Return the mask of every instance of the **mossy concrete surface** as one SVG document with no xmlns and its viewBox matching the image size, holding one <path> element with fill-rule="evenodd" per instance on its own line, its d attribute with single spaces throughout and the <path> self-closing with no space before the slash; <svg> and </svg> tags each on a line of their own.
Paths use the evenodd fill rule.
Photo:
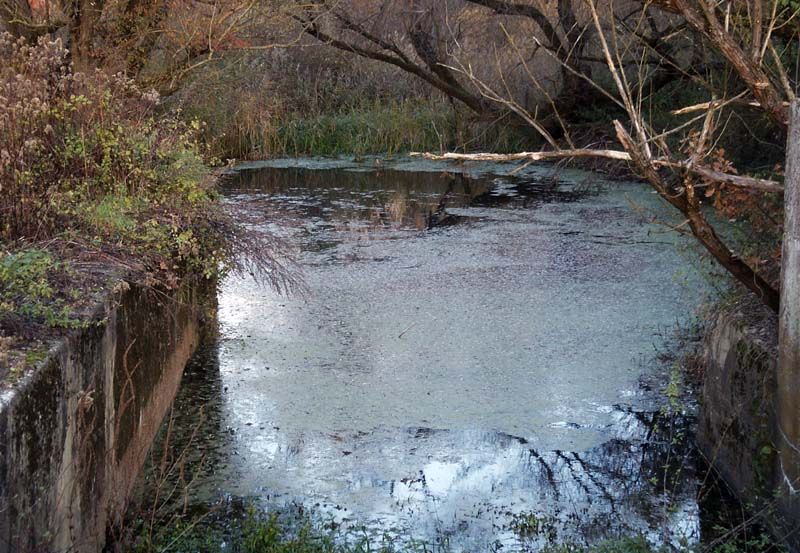
<svg viewBox="0 0 800 553">
<path fill-rule="evenodd" d="M 103 548 L 108 527 L 119 520 L 155 435 L 176 394 L 185 364 L 199 343 L 201 312 L 198 289 L 185 285 L 177 292 L 165 293 L 121 283 L 98 312 L 94 323 L 59 342 L 41 363 L 12 388 L 3 391 L 0 397 L 0 552 L 96 552 Z"/>
<path fill-rule="evenodd" d="M 770 527 L 778 539 L 785 542 L 793 551 L 800 551 L 800 498 L 786 493 L 780 459 L 780 430 L 777 422 L 776 407 L 779 402 L 793 401 L 800 406 L 800 398 L 780 397 L 790 391 L 780 389 L 777 383 L 777 321 L 773 313 L 749 304 L 745 306 L 738 304 L 721 308 L 712 318 L 705 345 L 705 375 L 698 432 L 698 445 L 709 462 L 741 500 L 744 508 L 759 518 Z"/>
</svg>

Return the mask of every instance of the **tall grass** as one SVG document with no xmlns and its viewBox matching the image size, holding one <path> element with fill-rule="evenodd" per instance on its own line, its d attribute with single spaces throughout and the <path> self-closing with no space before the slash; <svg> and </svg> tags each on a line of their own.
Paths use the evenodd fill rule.
<svg viewBox="0 0 800 553">
<path fill-rule="evenodd" d="M 353 64 L 351 59 L 332 54 L 299 50 L 286 53 L 286 59 L 271 60 L 231 58 L 198 73 L 175 100 L 185 111 L 186 116 L 204 121 L 207 125 L 204 139 L 218 158 L 255 159 L 280 156 L 360 154 L 380 153 L 395 154 L 413 150 L 428 151 L 489 149 L 495 151 L 515 151 L 525 144 L 524 139 L 502 121 L 494 122 L 476 121 L 474 115 L 459 104 L 431 91 L 414 80 L 382 64 Z M 258 72 L 251 71 L 255 64 L 260 68 Z"/>
<path fill-rule="evenodd" d="M 487 148 L 498 152 L 519 150 L 525 143 L 523 136 L 499 123 L 494 125 L 478 124 L 472 121 L 464 111 L 441 99 L 414 98 L 395 101 L 376 100 L 347 105 L 339 109 L 314 113 L 288 112 L 259 108 L 251 102 L 242 102 L 233 119 L 220 132 L 214 124 L 209 125 L 208 141 L 215 155 L 221 158 L 256 159 L 283 156 L 321 155 L 326 156 L 350 154 L 357 155 L 382 153 L 390 155 L 412 151 L 431 151 L 438 152 L 454 150 L 466 151 Z M 192 111 L 197 117 L 212 121 L 219 118 L 207 109 Z"/>
<path fill-rule="evenodd" d="M 264 154 L 309 155 L 333 155 L 345 153 L 361 154 L 383 152 L 391 154 L 411 150 L 440 150 L 446 148 L 457 139 L 457 125 L 451 109 L 445 105 L 408 101 L 383 105 L 377 103 L 359 108 L 353 108 L 339 113 L 323 114 L 306 118 L 288 116 L 259 141 Z"/>
</svg>

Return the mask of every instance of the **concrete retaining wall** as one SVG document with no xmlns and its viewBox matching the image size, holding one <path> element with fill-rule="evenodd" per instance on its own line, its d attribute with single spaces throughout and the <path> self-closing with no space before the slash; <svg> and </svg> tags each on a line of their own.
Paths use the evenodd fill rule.
<svg viewBox="0 0 800 553">
<path fill-rule="evenodd" d="M 762 521 L 771 527 L 777 537 L 785 541 L 796 551 L 800 551 L 800 498 L 786 493 L 778 448 L 780 444 L 776 413 L 776 406 L 783 392 L 777 387 L 777 322 L 773 314 L 752 305 L 740 309 L 730 308 L 716 313 L 706 338 L 705 357 L 706 371 L 698 432 L 698 445 L 709 461 L 752 512 L 763 512 Z M 794 398 L 795 403 L 800 410 L 800 398 Z"/>
<path fill-rule="evenodd" d="M 96 552 L 102 550 L 109 525 L 119 520 L 154 437 L 177 392 L 184 366 L 199 342 L 201 312 L 198 291 L 187 287 L 170 295 L 122 285 L 101 311 L 98 323 L 62 341 L 41 365 L 20 383 L 0 396 L 0 552 Z"/>
</svg>

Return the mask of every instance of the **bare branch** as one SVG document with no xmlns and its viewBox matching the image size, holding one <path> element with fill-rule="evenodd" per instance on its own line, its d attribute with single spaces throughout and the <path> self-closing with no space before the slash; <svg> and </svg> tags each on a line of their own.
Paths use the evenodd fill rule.
<svg viewBox="0 0 800 553">
<path fill-rule="evenodd" d="M 603 158 L 621 161 L 631 161 L 631 155 L 625 151 L 586 149 L 571 149 L 567 150 L 561 150 L 534 152 L 522 152 L 510 154 L 480 153 L 465 154 L 457 153 L 434 154 L 430 153 L 412 152 L 408 155 L 414 157 L 420 157 L 432 160 L 466 161 L 502 162 L 527 161 L 533 162 L 577 158 Z"/>
<path fill-rule="evenodd" d="M 585 158 L 600 158 L 628 162 L 634 161 L 629 151 L 602 149 L 580 148 L 548 151 L 530 152 L 521 152 L 509 154 L 485 153 L 452 153 L 436 154 L 425 152 L 411 152 L 409 156 L 441 161 L 515 162 L 523 161 L 528 162 L 551 161 L 568 159 Z M 726 173 L 714 170 L 699 164 L 693 164 L 689 162 L 678 162 L 662 159 L 654 159 L 652 164 L 656 167 L 676 169 L 693 174 L 709 181 L 757 191 L 779 194 L 783 194 L 784 188 L 780 183 L 775 181 Z"/>
</svg>

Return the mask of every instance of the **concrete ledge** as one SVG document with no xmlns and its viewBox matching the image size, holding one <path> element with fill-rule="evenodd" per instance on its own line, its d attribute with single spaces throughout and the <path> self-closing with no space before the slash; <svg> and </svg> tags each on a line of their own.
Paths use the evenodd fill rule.
<svg viewBox="0 0 800 553">
<path fill-rule="evenodd" d="M 98 312 L 97 323 L 61 341 L 38 367 L 0 397 L 0 552 L 99 552 L 104 546 L 108 526 L 119 521 L 156 433 L 177 392 L 185 364 L 199 343 L 201 311 L 198 288 L 184 286 L 181 290 L 167 294 L 122 284 Z"/>
</svg>

